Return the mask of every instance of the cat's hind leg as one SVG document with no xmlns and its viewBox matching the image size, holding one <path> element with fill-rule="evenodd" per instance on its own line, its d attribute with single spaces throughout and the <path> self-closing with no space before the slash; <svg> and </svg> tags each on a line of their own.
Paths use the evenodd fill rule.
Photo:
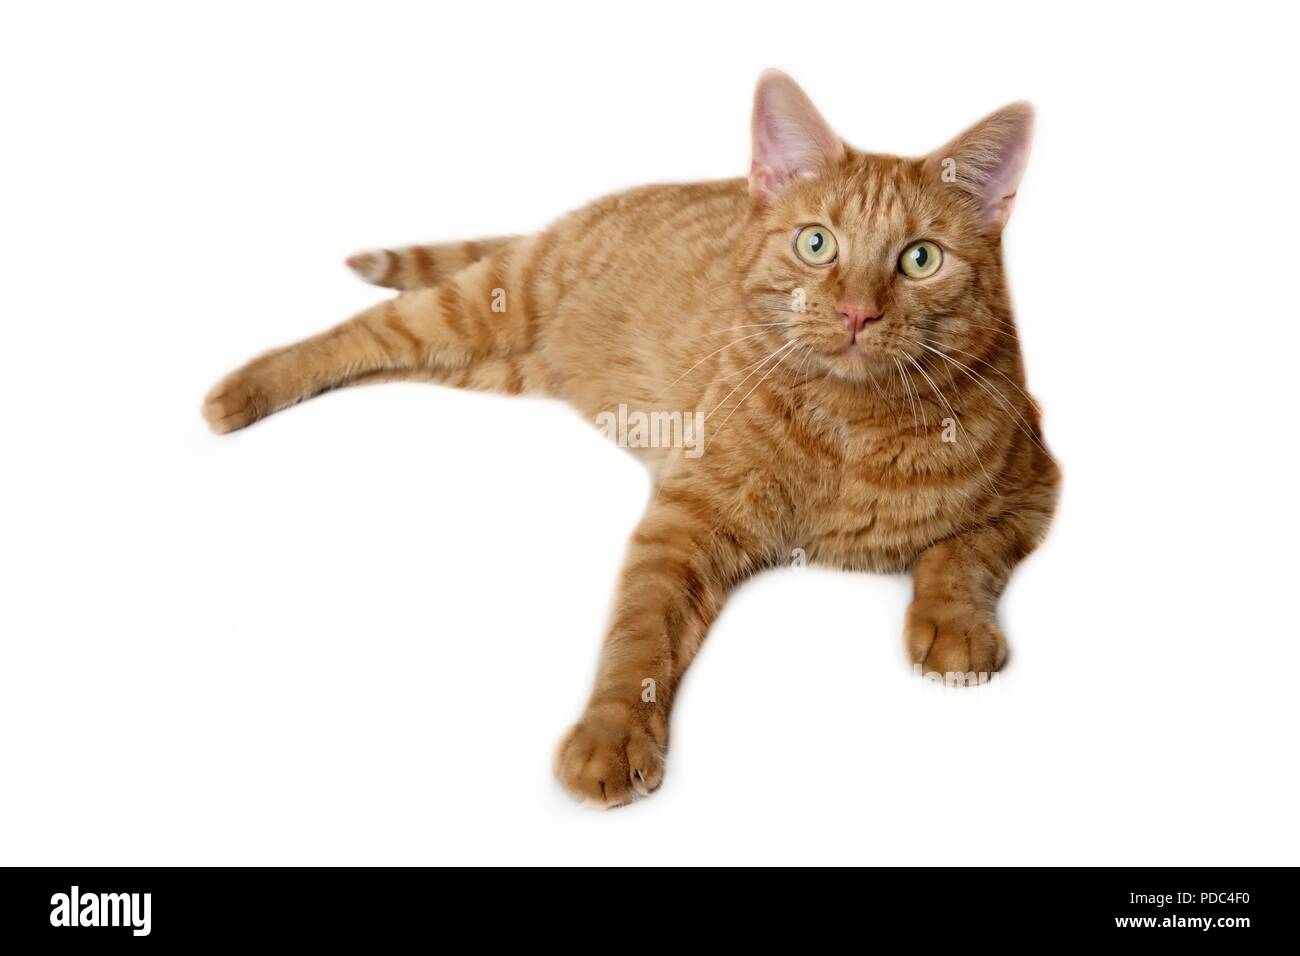
<svg viewBox="0 0 1300 956">
<path fill-rule="evenodd" d="M 435 286 L 478 261 L 502 251 L 519 239 L 515 236 L 437 243 L 429 243 L 389 249 L 382 248 L 360 251 L 348 257 L 346 263 L 359 277 L 372 284 L 404 291 Z"/>
<path fill-rule="evenodd" d="M 443 381 L 450 385 L 514 392 L 546 392 L 544 364 L 532 354 L 540 308 L 529 299 L 534 269 L 534 240 L 525 237 L 462 270 L 438 286 L 411 290 L 373 307 L 329 331 L 260 356 L 220 381 L 206 396 L 202 411 L 210 426 L 219 434 L 239 429 L 288 406 L 331 389 L 369 381 L 410 378 Z"/>
</svg>

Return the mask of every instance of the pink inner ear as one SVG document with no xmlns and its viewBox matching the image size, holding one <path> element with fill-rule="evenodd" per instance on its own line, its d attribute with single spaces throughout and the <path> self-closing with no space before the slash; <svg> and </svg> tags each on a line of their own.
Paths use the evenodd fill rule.
<svg viewBox="0 0 1300 956">
<path fill-rule="evenodd" d="M 1005 225 L 1009 218 L 1022 176 L 1027 166 L 1030 145 L 1025 141 L 1014 145 L 996 168 L 984 189 L 983 200 L 986 223 Z"/>
<path fill-rule="evenodd" d="M 779 193 L 781 182 L 773 170 L 754 161 L 751 165 L 749 180 L 750 194 L 766 202 L 772 202 Z"/>
<path fill-rule="evenodd" d="M 818 174 L 818 167 L 814 165 L 803 165 L 787 171 L 779 171 L 754 161 L 751 165 L 749 180 L 751 194 L 765 202 L 771 202 L 775 200 L 784 186 L 794 179 L 802 178 L 807 179 L 815 178 Z"/>
<path fill-rule="evenodd" d="M 964 133 L 937 154 L 941 159 L 951 157 L 957 162 L 957 181 L 979 201 L 985 226 L 1001 228 L 1008 221 L 1021 179 L 1027 166 L 1033 127 L 1033 110 L 1027 103 L 1016 103 L 997 111 Z"/>
<path fill-rule="evenodd" d="M 792 178 L 815 176 L 822 166 L 843 156 L 843 145 L 801 89 L 786 74 L 768 70 L 760 79 L 756 92 L 753 119 L 753 159 L 750 175 L 751 194 L 769 203 Z"/>
</svg>

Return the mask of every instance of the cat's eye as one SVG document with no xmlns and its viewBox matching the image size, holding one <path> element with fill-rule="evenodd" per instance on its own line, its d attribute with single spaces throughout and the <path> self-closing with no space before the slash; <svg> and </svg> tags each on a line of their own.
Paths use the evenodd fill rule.
<svg viewBox="0 0 1300 956">
<path fill-rule="evenodd" d="M 816 266 L 826 266 L 835 261 L 838 251 L 837 241 L 829 229 L 820 225 L 808 225 L 798 230 L 794 239 L 794 247 L 797 254 L 804 262 Z"/>
<path fill-rule="evenodd" d="M 943 253 L 939 246 L 929 241 L 923 240 L 914 243 L 907 247 L 899 258 L 899 269 L 905 275 L 914 279 L 924 279 L 936 274 L 943 262 Z"/>
</svg>

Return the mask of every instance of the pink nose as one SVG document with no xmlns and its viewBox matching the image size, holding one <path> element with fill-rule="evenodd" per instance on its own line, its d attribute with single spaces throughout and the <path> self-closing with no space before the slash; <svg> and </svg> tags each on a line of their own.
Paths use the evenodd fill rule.
<svg viewBox="0 0 1300 956">
<path fill-rule="evenodd" d="M 856 340 L 857 335 L 861 332 L 868 322 L 879 320 L 883 314 L 874 307 L 866 307 L 841 303 L 838 307 L 838 312 L 843 318 L 846 330 L 850 334 L 851 340 Z"/>
</svg>

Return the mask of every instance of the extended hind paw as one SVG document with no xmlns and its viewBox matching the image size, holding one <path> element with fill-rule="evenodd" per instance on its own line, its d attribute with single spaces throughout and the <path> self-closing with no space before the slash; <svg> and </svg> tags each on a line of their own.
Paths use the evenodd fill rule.
<svg viewBox="0 0 1300 956">
<path fill-rule="evenodd" d="M 205 397 L 202 407 L 202 413 L 210 428 L 217 434 L 224 434 L 248 426 L 268 414 L 271 406 L 266 392 L 246 369 L 242 369 L 227 376 L 215 385 Z"/>
</svg>

